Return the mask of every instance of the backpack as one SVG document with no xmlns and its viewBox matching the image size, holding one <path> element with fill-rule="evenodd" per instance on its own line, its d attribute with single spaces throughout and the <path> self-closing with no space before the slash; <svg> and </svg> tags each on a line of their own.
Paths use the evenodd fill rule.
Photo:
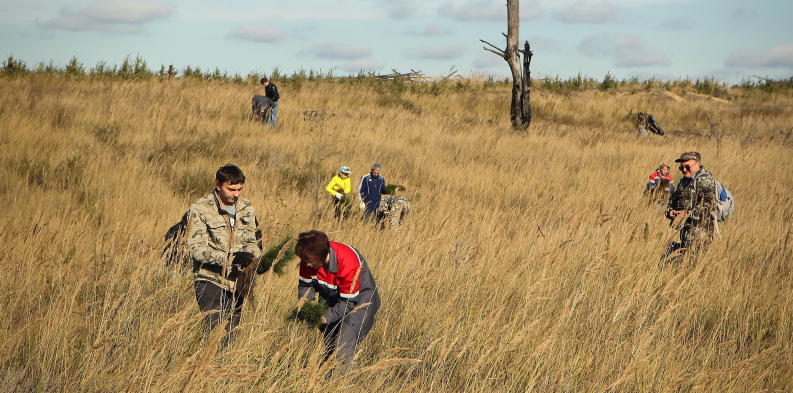
<svg viewBox="0 0 793 393">
<path fill-rule="evenodd" d="M 724 222 L 734 214 L 734 199 L 732 194 L 719 182 L 714 177 L 716 198 L 715 205 L 711 215 L 714 219 L 715 228 L 720 240 L 721 238 L 720 230 L 718 226 L 718 222 Z M 698 176 L 694 182 L 694 188 L 696 189 Z"/>
<path fill-rule="evenodd" d="M 734 212 L 734 200 L 733 196 L 722 184 L 715 180 L 717 200 L 715 208 L 712 214 L 718 222 L 722 222 L 731 217 Z"/>
</svg>

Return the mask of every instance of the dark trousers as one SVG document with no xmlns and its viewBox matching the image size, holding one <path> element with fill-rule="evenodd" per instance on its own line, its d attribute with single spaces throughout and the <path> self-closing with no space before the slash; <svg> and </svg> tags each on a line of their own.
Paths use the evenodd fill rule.
<svg viewBox="0 0 793 393">
<path fill-rule="evenodd" d="M 662 261 L 673 262 L 681 262 L 684 254 L 688 253 L 691 258 L 695 258 L 707 248 L 711 241 L 713 236 L 712 229 L 708 226 L 704 225 L 700 226 L 694 226 L 686 225 L 681 229 L 680 236 L 681 242 L 671 242 L 666 251 L 662 256 Z M 675 252 L 683 248 L 683 252 L 674 254 Z M 671 255 L 675 255 L 669 260 L 668 260 Z"/>
<path fill-rule="evenodd" d="M 240 324 L 241 314 L 244 298 L 237 295 L 233 292 L 225 290 L 212 283 L 205 281 L 194 281 L 194 287 L 197 301 L 201 312 L 213 311 L 217 311 L 206 316 L 204 320 L 204 335 L 208 336 L 212 330 L 224 321 L 228 320 L 227 332 L 233 329 Z"/>
<path fill-rule="evenodd" d="M 347 197 L 344 197 L 340 200 L 333 197 L 334 210 L 335 210 L 334 218 L 339 219 L 346 219 L 348 215 L 349 211 L 349 207 L 345 201 Z"/>
<path fill-rule="evenodd" d="M 374 203 L 372 202 L 367 202 L 367 206 L 363 214 L 362 220 L 365 222 L 369 222 L 373 224 L 373 225 L 377 225 L 380 221 L 380 217 L 377 211 L 379 207 L 379 202 Z"/>
<path fill-rule="evenodd" d="M 352 362 L 354 357 L 357 344 L 363 340 L 367 335 L 373 323 L 374 316 L 371 315 L 372 322 L 363 326 L 362 321 L 357 318 L 344 317 L 340 320 L 326 325 L 323 331 L 325 347 L 325 360 L 335 353 L 336 358 L 342 363 L 343 371 L 347 370 Z M 358 311 L 364 314 L 369 312 L 368 306 Z"/>
</svg>

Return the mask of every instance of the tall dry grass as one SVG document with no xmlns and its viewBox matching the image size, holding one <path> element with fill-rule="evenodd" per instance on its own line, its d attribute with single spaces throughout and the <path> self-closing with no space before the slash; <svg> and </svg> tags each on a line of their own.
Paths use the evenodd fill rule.
<svg viewBox="0 0 793 393">
<path fill-rule="evenodd" d="M 190 80 L 118 82 L 34 75 L 17 79 L 0 79 L 0 194 L 3 200 L 0 265 L 0 385 L 7 391 L 418 391 L 791 391 L 793 312 L 791 144 L 792 99 L 789 95 L 754 92 L 725 102 L 691 94 L 678 101 L 661 92 L 585 92 L 533 95 L 534 121 L 528 133 L 509 128 L 507 92 L 504 88 L 416 95 L 324 82 L 283 88 L 277 131 L 248 121 L 249 101 L 258 87 Z M 293 262 L 284 278 L 267 272 L 256 285 L 256 300 L 246 304 L 237 340 L 223 350 L 219 334 L 201 341 L 201 314 L 195 304 L 190 271 L 164 267 L 159 257 L 164 232 L 192 202 L 210 190 L 214 170 L 228 162 L 238 164 L 248 176 L 243 196 L 253 201 L 267 244 L 314 227 L 358 248 L 368 260 L 384 302 L 374 328 L 360 347 L 358 371 L 344 377 L 319 364 L 322 348 L 319 332 L 283 320 L 296 300 L 296 270 Z M 737 211 L 709 252 L 696 260 L 659 270 L 658 257 L 675 233 L 641 194 L 647 177 L 656 166 L 688 150 L 699 150 L 705 164 L 737 197 Z M 351 166 L 357 179 L 375 162 L 381 162 L 386 181 L 406 185 L 414 206 L 406 225 L 394 231 L 377 232 L 353 220 L 335 223 L 323 187 L 341 164 Z M 638 111 L 652 112 L 675 136 L 637 139 L 632 121 Z M 337 114 L 324 122 L 303 121 L 298 112 L 308 108 Z"/>
</svg>

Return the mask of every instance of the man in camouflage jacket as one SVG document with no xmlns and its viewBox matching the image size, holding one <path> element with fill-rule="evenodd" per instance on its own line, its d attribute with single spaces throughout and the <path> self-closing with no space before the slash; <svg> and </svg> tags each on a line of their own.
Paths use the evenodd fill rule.
<svg viewBox="0 0 793 393">
<path fill-rule="evenodd" d="M 714 219 L 711 214 L 716 202 L 715 179 L 700 163 L 701 155 L 697 152 L 685 152 L 674 162 L 679 162 L 681 171 L 683 176 L 669 200 L 666 211 L 666 217 L 670 219 L 673 226 L 680 231 L 680 243 L 672 242 L 663 256 L 664 259 L 677 250 L 683 248 L 691 251 L 693 257 L 713 239 Z"/>
<path fill-rule="evenodd" d="M 261 253 L 255 237 L 256 223 L 253 205 L 247 200 L 239 197 L 245 181 L 245 177 L 239 168 L 229 164 L 219 169 L 216 174 L 215 191 L 197 201 L 190 207 L 187 231 L 187 246 L 193 263 L 194 281 L 197 302 L 202 312 L 213 310 L 219 311 L 208 315 L 205 319 L 205 335 L 223 320 L 229 319 L 228 329 L 231 330 L 239 324 L 244 296 L 237 293 L 237 279 L 247 265 L 259 260 Z"/>
</svg>

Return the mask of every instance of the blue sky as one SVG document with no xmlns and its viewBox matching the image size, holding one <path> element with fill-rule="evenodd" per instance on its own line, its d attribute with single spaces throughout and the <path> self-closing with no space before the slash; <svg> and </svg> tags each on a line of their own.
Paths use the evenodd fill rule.
<svg viewBox="0 0 793 393">
<path fill-rule="evenodd" d="M 508 64 L 492 53 L 483 51 L 479 38 L 504 48 L 506 28 L 506 0 L 443 1 L 419 0 L 279 0 L 190 0 L 0 0 L 0 55 L 23 59 L 30 66 L 52 60 L 61 68 L 73 55 L 90 68 L 101 60 L 117 65 L 128 55 L 143 57 L 153 69 L 172 64 L 180 70 L 189 65 L 247 75 L 251 71 L 269 73 L 275 66 L 288 74 L 302 67 L 342 75 L 363 70 L 380 72 L 420 70 L 429 75 L 443 75 L 453 67 L 462 75 L 509 75 Z M 734 83 L 754 75 L 786 79 L 793 76 L 793 0 L 752 0 L 614 0 L 610 1 L 521 0 L 520 42 L 528 40 L 533 50 L 532 77 L 555 76 L 566 78 L 580 74 L 601 79 L 608 72 L 619 79 L 632 77 L 669 79 L 711 77 Z"/>
</svg>

